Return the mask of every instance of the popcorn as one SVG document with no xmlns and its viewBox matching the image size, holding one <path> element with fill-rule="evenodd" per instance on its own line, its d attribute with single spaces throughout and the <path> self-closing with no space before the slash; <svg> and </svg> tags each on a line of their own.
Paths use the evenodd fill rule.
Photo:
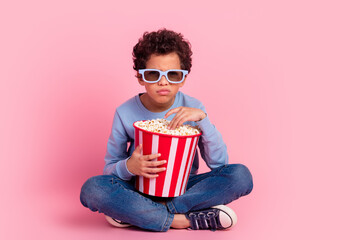
<svg viewBox="0 0 360 240">
<path fill-rule="evenodd" d="M 187 136 L 196 135 L 200 133 L 201 132 L 199 128 L 197 127 L 192 126 L 188 124 L 184 124 L 173 130 L 171 130 L 167 128 L 170 123 L 171 122 L 165 119 L 152 119 L 154 120 L 139 121 L 135 122 L 134 125 L 141 129 L 146 130 L 152 132 L 165 134 L 179 136 Z"/>
</svg>

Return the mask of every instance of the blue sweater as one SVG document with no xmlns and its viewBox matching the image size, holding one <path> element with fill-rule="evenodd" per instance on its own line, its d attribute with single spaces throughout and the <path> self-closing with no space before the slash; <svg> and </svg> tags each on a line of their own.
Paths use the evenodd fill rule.
<svg viewBox="0 0 360 240">
<path fill-rule="evenodd" d="M 126 162 L 131 156 L 134 149 L 134 131 L 133 122 L 141 120 L 147 120 L 160 118 L 164 118 L 165 114 L 171 109 L 176 108 L 181 106 L 201 109 L 206 113 L 205 107 L 200 101 L 179 91 L 176 95 L 174 103 L 169 109 L 163 112 L 152 112 L 145 108 L 140 99 L 140 94 L 130 99 L 121 105 L 116 109 L 111 132 L 107 145 L 107 150 L 105 158 L 105 165 L 103 173 L 109 175 L 115 175 L 124 180 L 130 180 L 134 175 L 126 168 Z M 195 122 L 190 121 L 183 123 L 194 126 L 198 125 L 202 132 L 198 145 L 202 158 L 210 169 L 222 166 L 228 163 L 228 157 L 227 148 L 220 133 L 210 121 L 207 115 L 203 120 Z M 192 165 L 191 174 L 196 174 L 199 166 L 198 148 L 195 153 L 193 167 Z M 171 120 L 175 115 L 174 113 L 166 119 Z"/>
</svg>

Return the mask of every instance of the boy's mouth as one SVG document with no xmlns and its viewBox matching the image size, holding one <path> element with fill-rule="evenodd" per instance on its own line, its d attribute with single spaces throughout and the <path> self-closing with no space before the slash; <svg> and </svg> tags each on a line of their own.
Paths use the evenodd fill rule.
<svg viewBox="0 0 360 240">
<path fill-rule="evenodd" d="M 162 90 L 158 90 L 157 93 L 160 95 L 164 95 L 162 96 L 167 95 L 171 92 L 169 90 L 165 89 L 160 89 Z"/>
</svg>

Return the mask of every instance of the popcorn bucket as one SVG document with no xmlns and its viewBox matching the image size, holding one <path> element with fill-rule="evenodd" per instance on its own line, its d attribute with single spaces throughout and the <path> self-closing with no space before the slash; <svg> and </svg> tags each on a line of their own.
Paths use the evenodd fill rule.
<svg viewBox="0 0 360 240">
<path fill-rule="evenodd" d="M 168 162 L 158 167 L 166 167 L 166 170 L 158 173 L 158 177 L 152 179 L 141 176 L 136 176 L 136 189 L 141 192 L 148 195 L 160 197 L 176 197 L 185 193 L 186 188 L 196 149 L 201 133 L 195 135 L 183 136 L 172 135 L 147 131 L 138 127 L 134 123 L 135 133 L 135 149 L 139 144 L 143 144 L 142 154 L 145 155 L 160 153 L 161 156 L 153 161 L 160 160 L 158 161 L 165 160 Z"/>
</svg>

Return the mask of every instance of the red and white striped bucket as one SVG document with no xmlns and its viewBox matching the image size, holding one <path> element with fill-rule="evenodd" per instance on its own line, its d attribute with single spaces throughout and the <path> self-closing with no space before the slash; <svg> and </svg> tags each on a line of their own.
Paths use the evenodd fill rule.
<svg viewBox="0 0 360 240">
<path fill-rule="evenodd" d="M 168 162 L 158 167 L 166 167 L 165 171 L 158 173 L 158 177 L 150 179 L 142 176 L 136 176 L 136 189 L 141 192 L 152 196 L 163 197 L 176 197 L 185 193 L 186 188 L 196 149 L 201 133 L 199 134 L 187 136 L 177 136 L 159 133 L 156 133 L 141 129 L 134 125 L 135 131 L 135 149 L 139 144 L 143 144 L 142 153 L 144 155 L 160 153 L 162 156 L 152 161 L 161 160 L 165 160 Z"/>
</svg>

